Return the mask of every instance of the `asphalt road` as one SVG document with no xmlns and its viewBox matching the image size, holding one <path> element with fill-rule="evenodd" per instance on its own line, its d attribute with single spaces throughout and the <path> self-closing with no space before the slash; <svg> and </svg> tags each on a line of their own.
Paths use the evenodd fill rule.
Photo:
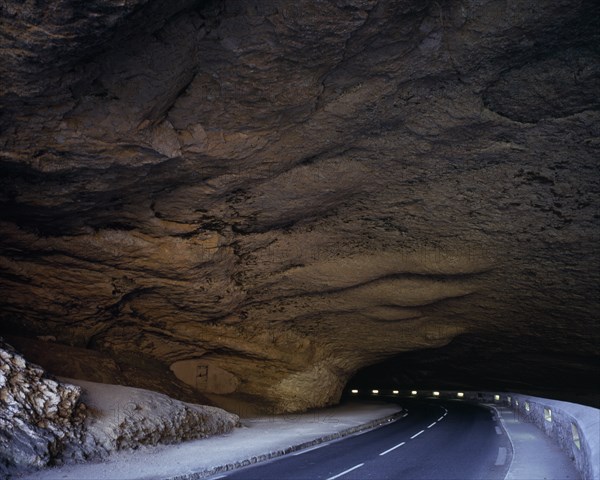
<svg viewBox="0 0 600 480">
<path fill-rule="evenodd" d="M 314 448 L 298 452 L 214 478 L 249 480 L 368 480 L 402 479 L 411 480 L 503 480 L 507 472 L 512 453 L 509 441 L 491 411 L 481 406 L 459 401 L 446 401 L 438 399 L 408 400 L 398 402 L 406 409 L 407 416 L 389 425 Z"/>
</svg>

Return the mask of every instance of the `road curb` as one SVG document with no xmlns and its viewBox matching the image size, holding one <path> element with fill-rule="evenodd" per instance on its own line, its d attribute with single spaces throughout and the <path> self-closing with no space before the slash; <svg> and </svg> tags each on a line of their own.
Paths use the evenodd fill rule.
<svg viewBox="0 0 600 480">
<path fill-rule="evenodd" d="M 290 446 L 286 448 L 255 456 L 231 463 L 225 464 L 210 468 L 164 478 L 164 480 L 197 480 L 206 478 L 221 473 L 229 472 L 237 469 L 255 464 L 324 443 L 376 428 L 388 424 L 401 418 L 405 411 L 401 410 L 394 414 L 360 425 L 343 430 L 338 432 L 323 436 L 313 440 Z"/>
</svg>

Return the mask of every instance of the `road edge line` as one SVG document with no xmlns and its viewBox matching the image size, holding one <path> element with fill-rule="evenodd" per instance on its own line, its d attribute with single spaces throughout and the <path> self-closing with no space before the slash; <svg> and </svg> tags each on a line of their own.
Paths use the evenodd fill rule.
<svg viewBox="0 0 600 480">
<path fill-rule="evenodd" d="M 510 459 L 510 463 L 507 470 L 504 480 L 506 480 L 511 472 L 512 467 L 516 453 L 515 447 L 509 432 L 504 423 L 504 419 L 497 408 L 492 405 L 484 405 L 487 407 L 495 411 L 497 417 L 502 428 L 507 436 L 511 446 L 512 452 Z"/>
<path fill-rule="evenodd" d="M 401 409 L 396 413 L 362 424 L 309 441 L 272 452 L 251 457 L 238 461 L 210 468 L 205 470 L 197 471 L 176 475 L 169 477 L 164 477 L 164 480 L 200 480 L 221 473 L 225 473 L 262 462 L 268 460 L 286 455 L 319 444 L 328 442 L 371 430 L 387 425 L 398 420 L 403 417 L 405 410 Z"/>
</svg>

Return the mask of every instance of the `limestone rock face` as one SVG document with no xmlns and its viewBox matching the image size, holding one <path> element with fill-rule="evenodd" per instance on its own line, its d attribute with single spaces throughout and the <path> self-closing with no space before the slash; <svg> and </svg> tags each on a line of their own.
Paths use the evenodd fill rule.
<svg viewBox="0 0 600 480">
<path fill-rule="evenodd" d="M 598 362 L 598 288 L 600 83 L 598 3 L 590 0 L 470 1 L 373 0 L 295 1 L 92 0 L 84 3 L 6 0 L 0 10 L 0 330 L 9 335 L 54 337 L 55 344 L 93 351 L 127 369 L 173 371 L 192 389 L 218 402 L 249 401 L 280 412 L 336 403 L 348 379 L 359 369 L 406 352 L 440 348 L 463 338 L 492 338 L 494 350 L 530 351 L 525 378 L 520 358 L 498 355 L 504 365 L 497 380 L 518 391 L 543 385 L 554 392 L 568 387 L 568 374 Z M 450 357 L 471 387 L 487 376 L 487 342 L 474 341 L 468 351 Z M 420 370 L 401 364 L 411 381 L 418 383 Z M 106 363 L 106 377 L 129 381 Z"/>
<path fill-rule="evenodd" d="M 70 453 L 76 457 L 83 458 L 81 453 L 73 452 L 73 445 L 80 442 L 83 435 L 83 424 L 86 414 L 85 406 L 79 402 L 81 392 L 79 388 L 73 385 L 63 384 L 46 377 L 42 369 L 25 361 L 25 359 L 0 339 L 0 473 L 3 477 L 12 471 L 45 466 L 61 457 Z"/>
<path fill-rule="evenodd" d="M 42 368 L 28 362 L 15 350 L 0 339 L 0 472 L 3 478 L 8 475 L 21 473 L 32 469 L 69 462 L 105 458 L 113 452 L 137 448 L 141 445 L 153 445 L 179 442 L 229 432 L 239 423 L 239 418 L 218 408 L 187 403 L 148 390 L 69 379 L 56 380 L 48 377 Z"/>
<path fill-rule="evenodd" d="M 197 390 L 173 377 L 169 368 L 156 360 L 140 358 L 135 362 L 124 356 L 116 358 L 110 355 L 96 350 L 57 343 L 55 336 L 43 336 L 34 339 L 15 336 L 6 336 L 6 340 L 16 349 L 26 355 L 27 360 L 37 364 L 43 364 L 45 369 L 63 377 L 74 379 L 87 380 L 98 383 L 126 385 L 154 391 L 173 396 L 183 401 L 192 403 L 211 404 L 210 400 L 200 394 Z"/>
<path fill-rule="evenodd" d="M 69 379 L 64 379 L 81 387 L 83 400 L 91 411 L 85 422 L 85 449 L 90 457 L 103 458 L 116 451 L 137 449 L 142 445 L 170 444 L 229 432 L 240 423 L 238 417 L 219 408 L 181 402 L 164 395 L 148 390 Z"/>
</svg>

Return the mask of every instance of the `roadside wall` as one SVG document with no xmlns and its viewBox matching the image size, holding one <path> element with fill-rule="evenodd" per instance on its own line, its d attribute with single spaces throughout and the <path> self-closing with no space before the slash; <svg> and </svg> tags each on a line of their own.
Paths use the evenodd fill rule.
<svg viewBox="0 0 600 480">
<path fill-rule="evenodd" d="M 595 408 L 572 403 L 529 396 L 518 394 L 501 394 L 502 403 L 509 406 L 521 421 L 525 421 L 534 424 L 552 438 L 573 461 L 584 480 L 600 480 L 600 410 Z"/>
</svg>

